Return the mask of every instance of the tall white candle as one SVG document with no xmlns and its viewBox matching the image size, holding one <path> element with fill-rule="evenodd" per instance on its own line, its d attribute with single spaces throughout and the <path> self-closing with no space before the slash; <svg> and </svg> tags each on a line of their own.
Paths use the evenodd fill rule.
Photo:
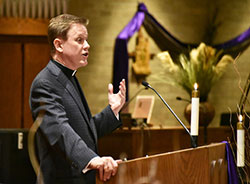
<svg viewBox="0 0 250 184">
<path fill-rule="evenodd" d="M 192 91 L 191 110 L 191 135 L 194 136 L 198 136 L 199 124 L 199 96 L 198 85 L 196 82 L 194 85 L 194 90 Z"/>
<path fill-rule="evenodd" d="M 244 167 L 245 165 L 244 159 L 245 157 L 245 132 L 243 126 L 243 119 L 242 115 L 239 115 L 239 122 L 237 124 L 237 167 Z"/>
</svg>

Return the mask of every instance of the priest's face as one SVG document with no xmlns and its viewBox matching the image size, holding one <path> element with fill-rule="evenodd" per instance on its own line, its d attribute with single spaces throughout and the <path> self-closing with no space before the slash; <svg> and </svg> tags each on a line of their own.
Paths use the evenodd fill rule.
<svg viewBox="0 0 250 184">
<path fill-rule="evenodd" d="M 87 43 L 88 34 L 87 30 L 85 26 L 81 24 L 72 24 L 67 34 L 67 40 L 63 40 L 62 43 L 62 53 L 63 63 L 69 68 L 75 70 L 81 67 L 85 67 L 88 63 L 87 59 L 88 59 L 90 45 Z"/>
</svg>

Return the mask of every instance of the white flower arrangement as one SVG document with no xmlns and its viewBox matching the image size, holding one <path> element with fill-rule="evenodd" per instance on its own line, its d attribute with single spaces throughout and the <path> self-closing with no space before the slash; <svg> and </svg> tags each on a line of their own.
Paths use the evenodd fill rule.
<svg viewBox="0 0 250 184">
<path fill-rule="evenodd" d="M 200 101 L 206 101 L 209 93 L 212 87 L 219 79 L 225 71 L 228 64 L 233 62 L 233 58 L 229 55 L 221 56 L 222 51 L 216 52 L 216 49 L 215 49 L 202 43 L 196 48 L 192 49 L 190 53 L 189 52 L 189 57 L 184 54 L 179 54 L 179 64 L 173 61 L 168 51 L 161 52 L 156 56 L 161 60 L 163 67 L 163 72 L 161 76 L 162 77 L 170 82 L 170 84 L 176 85 L 181 87 L 191 95 L 193 89 L 194 83 L 198 83 L 200 92 Z"/>
</svg>

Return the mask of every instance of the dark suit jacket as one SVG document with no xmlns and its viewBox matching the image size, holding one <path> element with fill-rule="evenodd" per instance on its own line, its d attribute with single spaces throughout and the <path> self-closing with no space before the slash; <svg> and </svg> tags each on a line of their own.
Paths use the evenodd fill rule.
<svg viewBox="0 0 250 184">
<path fill-rule="evenodd" d="M 109 105 L 100 113 L 92 117 L 89 111 L 88 107 L 84 106 L 85 97 L 81 98 L 81 97 L 69 79 L 56 64 L 50 61 L 46 67 L 37 75 L 32 84 L 30 95 L 30 105 L 34 121 L 41 110 L 45 110 L 45 114 L 41 125 L 37 135 L 37 144 L 41 170 L 42 172 L 45 184 L 66 183 L 74 184 L 83 183 L 95 183 L 95 171 L 90 171 L 85 174 L 82 173 L 82 171 L 91 159 L 97 156 L 97 139 L 102 136 L 111 132 L 122 124 L 117 119 Z"/>
</svg>

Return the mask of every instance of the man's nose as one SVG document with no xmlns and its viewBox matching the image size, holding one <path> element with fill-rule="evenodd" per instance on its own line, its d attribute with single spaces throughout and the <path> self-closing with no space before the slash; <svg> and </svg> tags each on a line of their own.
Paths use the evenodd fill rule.
<svg viewBox="0 0 250 184">
<path fill-rule="evenodd" d="M 90 47 L 89 43 L 86 41 L 85 40 L 84 46 L 83 44 L 84 49 L 89 49 Z"/>
</svg>

